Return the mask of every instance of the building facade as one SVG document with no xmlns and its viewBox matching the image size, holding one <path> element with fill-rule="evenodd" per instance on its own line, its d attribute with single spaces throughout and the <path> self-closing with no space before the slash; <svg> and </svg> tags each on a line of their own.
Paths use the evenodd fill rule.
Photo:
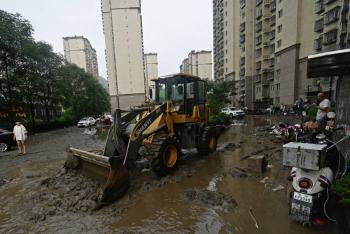
<svg viewBox="0 0 350 234">
<path fill-rule="evenodd" d="M 239 5 L 239 1 L 225 0 L 213 0 L 213 31 L 214 65 L 214 81 L 234 80 L 238 80 L 239 75 L 238 72 L 239 39 L 238 35 L 239 21 L 239 14 L 240 10 Z"/>
<path fill-rule="evenodd" d="M 95 78 L 99 78 L 97 57 L 95 49 L 92 47 L 88 39 L 87 39 L 82 36 L 76 36 L 72 37 L 63 37 L 64 53 L 65 59 L 70 63 L 72 63 L 83 69 L 88 73 L 92 74 Z"/>
<path fill-rule="evenodd" d="M 184 59 L 181 65 L 180 66 L 180 72 L 200 77 L 200 78 L 209 80 L 213 80 L 213 75 L 212 68 L 213 70 L 212 57 L 212 53 L 211 51 L 207 51 L 201 50 L 203 51 L 191 51 L 188 56 L 188 58 Z"/>
<path fill-rule="evenodd" d="M 144 102 L 146 94 L 146 81 L 144 72 L 143 41 L 141 6 L 140 0 L 101 0 L 103 24 L 106 47 L 107 70 L 112 109 L 119 108 L 125 108 L 142 104 Z"/>
<path fill-rule="evenodd" d="M 236 79 L 236 103 L 249 109 L 254 110 L 267 108 L 271 105 L 292 105 L 298 97 L 314 99 L 319 91 L 326 92 L 335 90 L 336 84 L 336 78 L 325 77 L 318 79 L 307 79 L 307 56 L 314 54 L 340 49 L 349 48 L 350 44 L 349 5 L 349 0 L 256 0 L 252 1 L 248 0 L 233 1 L 239 3 L 238 7 L 227 0 L 213 0 L 214 24 L 214 80 L 225 80 L 225 57 L 233 57 L 233 67 L 238 75 Z M 229 27 L 233 30 L 233 39 L 226 35 L 226 27 L 225 17 L 231 17 L 229 11 L 233 12 L 233 19 L 237 19 L 238 25 L 234 24 Z M 235 34 L 238 38 L 239 51 L 227 49 L 228 56 L 226 54 L 226 38 L 229 44 L 236 44 Z"/>
<path fill-rule="evenodd" d="M 148 96 L 150 99 L 154 99 L 155 97 L 155 85 L 153 80 L 156 79 L 158 79 L 158 57 L 157 53 L 148 53 L 144 55 L 145 68 L 146 82 L 147 91 L 146 89 L 147 98 Z"/>
</svg>

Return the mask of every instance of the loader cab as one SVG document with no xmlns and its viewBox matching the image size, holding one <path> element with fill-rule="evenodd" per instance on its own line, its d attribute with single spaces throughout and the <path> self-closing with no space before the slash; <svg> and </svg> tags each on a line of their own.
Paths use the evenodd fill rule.
<svg viewBox="0 0 350 234">
<path fill-rule="evenodd" d="M 194 106 L 199 106 L 200 112 L 205 111 L 206 95 L 206 83 L 198 77 L 180 73 L 180 74 L 171 75 L 169 76 L 161 77 L 155 81 L 156 91 L 156 95 L 155 100 L 158 105 L 162 104 L 167 101 L 171 101 L 176 108 L 178 113 L 181 114 L 192 115 Z"/>
</svg>

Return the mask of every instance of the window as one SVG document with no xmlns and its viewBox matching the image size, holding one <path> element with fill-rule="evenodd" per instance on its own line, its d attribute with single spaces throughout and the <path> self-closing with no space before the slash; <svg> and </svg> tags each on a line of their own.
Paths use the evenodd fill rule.
<svg viewBox="0 0 350 234">
<path fill-rule="evenodd" d="M 279 0 L 279 3 L 283 2 L 281 1 L 283 0 Z"/>
<path fill-rule="evenodd" d="M 166 101 L 166 85 L 161 83 L 158 83 L 158 103 L 162 103 Z"/>
<path fill-rule="evenodd" d="M 324 20 L 324 24 L 329 24 L 338 20 L 339 15 L 339 11 L 340 7 L 338 6 L 329 11 L 325 13 Z"/>
<path fill-rule="evenodd" d="M 194 95 L 195 91 L 194 93 L 194 83 L 192 82 L 188 83 L 186 85 L 186 99 L 194 99 L 195 96 Z M 179 86 L 183 86 L 183 84 L 179 84 Z M 198 83 L 202 83 L 204 82 L 200 82 Z M 183 100 L 183 97 L 182 98 Z"/>
<path fill-rule="evenodd" d="M 338 29 L 334 29 L 334 30 L 328 32 L 324 34 L 323 40 L 323 44 L 326 45 L 331 44 L 336 42 L 337 40 Z"/>
<path fill-rule="evenodd" d="M 278 11 L 278 18 L 281 18 L 283 15 L 283 9 L 282 9 Z"/>
<path fill-rule="evenodd" d="M 282 32 L 282 25 L 278 25 L 278 29 L 277 27 L 278 31 L 277 29 L 278 33 L 280 33 Z"/>
<path fill-rule="evenodd" d="M 175 102 L 173 103 L 183 103 L 184 99 L 184 84 L 173 84 L 171 87 L 171 100 Z"/>
<path fill-rule="evenodd" d="M 280 77 L 281 72 L 279 68 L 277 71 L 276 69 L 276 79 L 279 79 Z"/>
<path fill-rule="evenodd" d="M 277 42 L 277 48 L 280 48 L 282 46 L 282 42 L 283 41 L 279 40 Z"/>
</svg>

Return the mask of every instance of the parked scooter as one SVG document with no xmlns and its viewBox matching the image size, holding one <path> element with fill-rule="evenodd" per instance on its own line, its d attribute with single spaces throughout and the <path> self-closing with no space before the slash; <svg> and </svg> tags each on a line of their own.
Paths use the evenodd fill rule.
<svg viewBox="0 0 350 234">
<path fill-rule="evenodd" d="M 288 178 L 292 183 L 293 189 L 290 194 L 289 205 L 289 214 L 292 219 L 303 224 L 312 225 L 319 225 L 323 224 L 328 220 L 334 220 L 328 215 L 326 207 L 330 197 L 328 190 L 334 179 L 339 175 L 341 170 L 344 170 L 344 160 L 342 156 L 338 151 L 336 145 L 341 142 L 334 143 L 330 140 L 333 132 L 343 129 L 345 127 L 334 128 L 334 126 L 328 126 L 324 132 L 318 132 L 311 130 L 301 136 L 296 137 L 297 141 L 283 145 L 283 165 L 292 167 L 290 175 Z M 334 120 L 335 114 L 330 112 L 327 117 Z"/>
</svg>

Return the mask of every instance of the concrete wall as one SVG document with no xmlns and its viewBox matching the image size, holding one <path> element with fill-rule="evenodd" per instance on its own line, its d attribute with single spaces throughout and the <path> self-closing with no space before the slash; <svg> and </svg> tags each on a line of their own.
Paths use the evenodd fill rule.
<svg viewBox="0 0 350 234">
<path fill-rule="evenodd" d="M 119 97 L 120 109 L 126 110 L 130 108 L 130 107 L 139 106 L 144 103 L 145 99 L 145 95 L 143 93 L 141 94 L 120 95 Z M 117 97 L 116 95 L 112 95 L 110 96 L 111 102 L 111 107 L 112 113 L 115 108 L 116 110 L 117 105 Z"/>
<path fill-rule="evenodd" d="M 285 50 L 275 54 L 280 58 L 279 64 L 275 68 L 280 70 L 280 74 L 279 79 L 275 79 L 275 84 L 279 84 L 280 88 L 279 92 L 280 104 L 291 105 L 294 103 L 296 96 L 296 81 L 298 69 L 299 61 L 298 63 L 299 53 L 299 45 L 294 46 L 290 47 Z"/>
<path fill-rule="evenodd" d="M 156 53 L 149 53 L 144 55 L 145 68 L 146 82 L 147 82 L 146 85 L 147 89 L 146 90 L 146 95 L 149 96 L 150 96 L 150 90 L 152 93 L 152 97 L 154 97 L 154 89 L 155 91 L 154 85 L 154 81 L 150 81 L 153 79 L 157 79 L 158 77 L 158 57 Z"/>
<path fill-rule="evenodd" d="M 102 8 L 103 22 L 106 46 L 107 71 L 108 75 L 110 94 L 111 96 L 120 95 L 130 95 L 129 99 L 136 99 L 130 103 L 137 103 L 139 99 L 135 94 L 145 97 L 146 84 L 144 71 L 143 48 L 143 44 L 141 10 L 141 5 L 139 0 L 102 0 Z M 125 106 L 122 99 L 121 100 L 120 105 Z M 115 102 L 111 102 L 113 109 L 114 107 Z M 129 103 L 128 101 L 124 102 Z"/>
</svg>

